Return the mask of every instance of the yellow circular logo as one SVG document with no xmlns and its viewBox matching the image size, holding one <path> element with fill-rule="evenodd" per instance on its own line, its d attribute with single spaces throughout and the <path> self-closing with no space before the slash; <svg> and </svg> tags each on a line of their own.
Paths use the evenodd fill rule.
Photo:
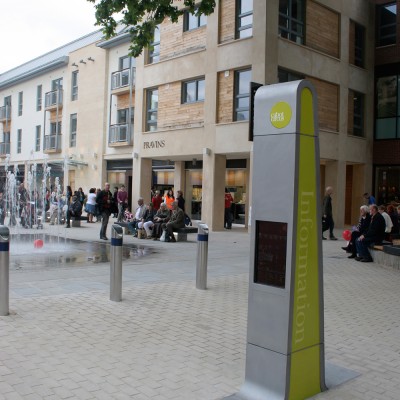
<svg viewBox="0 0 400 400">
<path fill-rule="evenodd" d="M 292 111 L 290 105 L 286 102 L 277 102 L 272 108 L 270 114 L 270 118 L 271 124 L 275 127 L 279 129 L 281 129 L 287 126 L 290 122 L 292 115 Z"/>
</svg>

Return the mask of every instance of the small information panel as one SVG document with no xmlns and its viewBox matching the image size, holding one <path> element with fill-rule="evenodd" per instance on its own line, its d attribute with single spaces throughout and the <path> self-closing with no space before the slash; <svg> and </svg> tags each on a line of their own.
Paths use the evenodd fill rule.
<svg viewBox="0 0 400 400">
<path fill-rule="evenodd" d="M 254 278 L 254 283 L 257 283 L 281 288 L 285 288 L 287 239 L 287 223 L 267 221 L 256 221 L 256 238 L 255 255 Z"/>
</svg>

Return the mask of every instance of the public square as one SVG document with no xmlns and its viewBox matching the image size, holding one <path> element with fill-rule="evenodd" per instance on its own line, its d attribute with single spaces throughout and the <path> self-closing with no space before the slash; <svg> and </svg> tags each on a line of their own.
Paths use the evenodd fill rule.
<svg viewBox="0 0 400 400">
<path fill-rule="evenodd" d="M 196 234 L 190 234 L 188 242 L 166 243 L 138 239 L 125 235 L 123 244 L 139 246 L 128 251 L 130 257 L 123 261 L 123 279 L 122 302 L 109 301 L 110 263 L 101 257 L 97 259 L 88 254 L 87 261 L 74 263 L 74 252 L 68 249 L 69 262 L 52 265 L 14 264 L 12 255 L 10 265 L 10 315 L 0 317 L 0 399 L 200 399 L 204 400 L 221 399 L 239 391 L 244 380 L 250 235 L 242 228 L 235 226 L 231 231 L 211 232 L 209 237 L 208 290 L 195 289 L 196 251 Z M 348 259 L 341 247 L 345 241 L 323 241 L 325 308 L 325 329 L 326 359 L 329 363 L 352 370 L 360 375 L 342 385 L 318 395 L 313 399 L 383 399 L 399 399 L 400 387 L 399 317 L 398 294 L 400 271 L 374 263 L 364 264 Z M 83 224 L 81 228 L 56 227 L 60 236 L 98 243 L 100 224 Z"/>
</svg>

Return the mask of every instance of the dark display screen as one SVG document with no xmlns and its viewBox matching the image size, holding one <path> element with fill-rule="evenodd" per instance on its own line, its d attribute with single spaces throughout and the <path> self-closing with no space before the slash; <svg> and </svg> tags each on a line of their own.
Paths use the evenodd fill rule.
<svg viewBox="0 0 400 400">
<path fill-rule="evenodd" d="M 268 221 L 256 221 L 256 236 L 254 276 L 254 283 L 264 284 L 281 288 L 285 288 L 286 264 L 287 230 L 287 223 L 274 222 Z"/>
</svg>

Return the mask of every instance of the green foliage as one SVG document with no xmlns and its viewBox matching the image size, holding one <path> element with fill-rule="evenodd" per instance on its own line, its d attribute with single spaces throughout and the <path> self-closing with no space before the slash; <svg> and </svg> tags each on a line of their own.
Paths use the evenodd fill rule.
<svg viewBox="0 0 400 400">
<path fill-rule="evenodd" d="M 209 15 L 214 11 L 216 4 L 216 0 L 187 0 L 175 1 L 175 6 L 173 0 L 86 0 L 95 4 L 96 25 L 102 26 L 106 39 L 116 35 L 116 29 L 119 22 L 125 26 L 131 37 L 130 55 L 137 58 L 142 52 L 144 47 L 146 47 L 152 42 L 154 29 L 159 24 L 167 17 L 174 23 L 178 22 L 178 17 L 183 14 L 184 10 L 188 10 L 192 13 L 198 15 L 202 14 Z M 185 8 L 179 7 L 182 3 Z M 118 17 L 118 22 L 115 17 Z"/>
</svg>

